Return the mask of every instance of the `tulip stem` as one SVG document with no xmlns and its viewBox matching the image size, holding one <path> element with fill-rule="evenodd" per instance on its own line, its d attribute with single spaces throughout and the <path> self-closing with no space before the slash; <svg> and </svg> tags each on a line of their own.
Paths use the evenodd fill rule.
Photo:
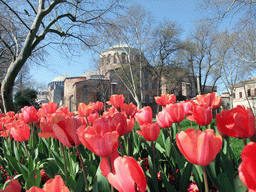
<svg viewBox="0 0 256 192">
<path fill-rule="evenodd" d="M 203 173 L 204 181 L 205 188 L 205 192 L 209 192 L 208 186 L 207 175 L 205 166 L 202 166 Z"/>
<path fill-rule="evenodd" d="M 179 131 L 180 133 L 181 131 L 181 130 L 179 122 L 177 123 Z"/>
<path fill-rule="evenodd" d="M 23 143 L 23 144 L 27 154 L 27 160 L 29 157 L 28 148 L 24 140 Z"/>
<path fill-rule="evenodd" d="M 244 143 L 244 146 L 248 145 L 247 144 L 247 140 L 245 139 L 247 138 L 243 139 Z"/>
<path fill-rule="evenodd" d="M 153 154 L 153 167 L 155 172 L 156 172 L 156 168 L 155 155 L 155 146 L 153 141 L 151 141 L 151 143 Z"/>
<path fill-rule="evenodd" d="M 31 144 L 30 148 L 31 150 L 34 146 L 34 128 L 33 123 L 30 124 L 31 128 Z"/>
<path fill-rule="evenodd" d="M 84 180 L 85 182 L 87 192 L 89 191 L 88 183 L 86 175 L 85 168 L 82 157 L 81 156 L 80 150 L 79 150 L 78 146 L 76 146 L 78 155 L 79 156 L 80 164 L 82 167 Z"/>
<path fill-rule="evenodd" d="M 66 158 L 63 144 L 61 142 L 60 145 L 62 150 L 64 163 L 65 174 L 66 184 L 68 180 L 67 169 Z"/>
<path fill-rule="evenodd" d="M 107 159 L 108 159 L 109 169 L 112 174 L 112 169 L 110 156 L 108 156 Z M 114 189 L 112 185 L 111 186 L 111 192 L 114 192 Z"/>
<path fill-rule="evenodd" d="M 121 156 L 125 155 L 123 153 L 123 148 L 121 140 L 121 137 L 119 137 L 118 140 L 118 144 L 120 148 L 121 154 Z"/>
</svg>

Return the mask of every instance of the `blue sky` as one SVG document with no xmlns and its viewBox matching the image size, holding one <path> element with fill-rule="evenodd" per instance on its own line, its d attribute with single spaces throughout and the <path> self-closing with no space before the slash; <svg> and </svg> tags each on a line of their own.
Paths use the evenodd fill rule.
<svg viewBox="0 0 256 192">
<path fill-rule="evenodd" d="M 193 28 L 193 21 L 201 17 L 198 11 L 198 5 L 197 0 L 127 0 L 132 5 L 136 4 L 140 5 L 152 13 L 155 18 L 157 22 L 163 21 L 164 18 L 169 19 L 176 22 L 181 25 L 184 31 L 183 37 L 187 36 Z M 71 62 L 55 51 L 49 50 L 50 55 L 46 58 L 45 67 L 35 66 L 32 71 L 33 77 L 37 82 L 47 84 L 57 77 L 65 74 L 71 77 L 82 75 L 86 71 L 91 70 L 89 65 L 93 61 L 90 53 L 85 52 L 82 57 L 73 57 Z"/>
<path fill-rule="evenodd" d="M 136 4 L 140 5 L 147 10 L 151 12 L 157 22 L 163 21 L 165 18 L 169 20 L 176 21 L 181 26 L 184 31 L 182 37 L 184 38 L 192 32 L 195 20 L 202 18 L 203 13 L 199 10 L 199 4 L 200 0 L 127 0 L 129 4 L 133 5 Z M 36 66 L 32 71 L 33 77 L 38 83 L 42 83 L 46 85 L 50 82 L 55 78 L 62 75 L 66 74 L 68 76 L 73 77 L 81 75 L 85 72 L 89 70 L 94 70 L 90 67 L 92 62 L 92 55 L 86 51 L 82 57 L 73 57 L 71 61 L 67 59 L 54 50 L 49 50 L 50 55 L 46 59 L 44 66 L 48 67 L 42 67 Z"/>
</svg>

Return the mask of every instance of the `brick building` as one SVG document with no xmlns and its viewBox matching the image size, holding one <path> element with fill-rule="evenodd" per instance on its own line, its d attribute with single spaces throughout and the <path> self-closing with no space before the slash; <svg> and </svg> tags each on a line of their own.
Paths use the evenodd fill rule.
<svg viewBox="0 0 256 192">
<path fill-rule="evenodd" d="M 125 98 L 126 103 L 134 102 L 136 104 L 132 96 L 122 81 L 128 81 L 129 78 L 132 77 L 135 85 L 137 95 L 142 102 L 142 106 L 151 106 L 154 112 L 156 109 L 156 105 L 154 97 L 163 93 L 170 94 L 175 94 L 178 98 L 189 99 L 196 96 L 196 83 L 188 77 L 184 78 L 186 82 L 179 81 L 177 86 L 171 86 L 170 81 L 168 81 L 167 76 L 162 77 L 162 85 L 158 91 L 157 88 L 157 82 L 152 69 L 147 60 L 140 51 L 126 44 L 120 44 L 111 47 L 108 49 L 101 52 L 99 66 L 97 70 L 85 72 L 83 75 L 76 77 L 69 77 L 65 75 L 58 77 L 48 84 L 47 90 L 42 90 L 38 96 L 38 100 L 40 103 L 52 101 L 56 103 L 60 106 L 68 106 L 70 111 L 76 111 L 79 103 L 83 103 L 87 104 L 90 102 L 101 101 L 105 102 L 109 100 L 110 96 L 114 94 L 123 94 Z M 142 75 L 143 98 L 141 98 L 140 91 L 139 65 L 142 65 Z M 130 70 L 132 67 L 133 75 L 134 76 L 129 76 Z M 168 73 L 168 72 L 169 68 L 164 70 Z M 128 73 L 124 73 L 123 71 L 128 71 Z M 121 76 L 122 80 L 118 77 Z"/>
</svg>

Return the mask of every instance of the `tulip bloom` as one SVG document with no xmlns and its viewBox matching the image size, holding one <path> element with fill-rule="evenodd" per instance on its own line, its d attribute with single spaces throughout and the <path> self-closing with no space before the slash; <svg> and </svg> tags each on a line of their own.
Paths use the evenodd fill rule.
<svg viewBox="0 0 256 192">
<path fill-rule="evenodd" d="M 37 115 L 37 111 L 34 107 L 34 106 L 26 106 L 21 109 L 23 115 L 23 119 L 24 119 L 26 123 L 32 123 L 30 122 L 37 123 L 38 119 L 39 121 L 39 116 Z"/>
<path fill-rule="evenodd" d="M 99 119 L 98 119 L 94 121 L 93 127 L 91 126 L 87 127 L 85 126 L 81 126 L 77 131 L 77 133 L 82 144 L 95 154 L 101 157 L 107 157 L 114 153 L 117 150 L 118 146 L 118 137 L 119 135 L 114 126 L 110 126 L 111 117 L 107 117 Z"/>
<path fill-rule="evenodd" d="M 186 100 L 183 104 L 185 113 L 185 115 L 192 115 L 193 111 L 193 110 L 195 106 L 196 105 L 194 101 L 190 100 Z"/>
<path fill-rule="evenodd" d="M 127 113 L 125 114 L 129 117 L 130 116 L 134 116 L 137 110 L 136 104 L 135 106 L 132 102 L 129 104 L 124 103 L 122 107 L 121 106 L 121 111 Z"/>
<path fill-rule="evenodd" d="M 118 113 L 114 114 L 111 120 L 111 126 L 114 126 L 116 131 L 118 132 L 119 136 L 119 137 L 125 135 L 127 132 L 127 121 L 126 116 L 122 113 Z"/>
<path fill-rule="evenodd" d="M 164 107 L 169 104 L 175 104 L 176 102 L 176 96 L 174 94 L 168 95 L 170 94 L 163 94 L 159 97 L 154 97 L 155 100 L 157 104 L 158 104 Z"/>
<path fill-rule="evenodd" d="M 172 122 L 169 117 L 166 113 L 165 110 L 160 112 L 159 112 L 157 116 L 156 117 L 157 122 L 160 127 L 163 128 L 168 128 L 172 126 Z"/>
<path fill-rule="evenodd" d="M 193 116 L 187 116 L 186 118 L 192 121 L 194 121 L 200 126 L 204 126 L 209 125 L 212 121 L 213 117 L 211 108 L 208 106 L 207 105 L 205 106 L 196 105 L 194 108 L 192 115 Z"/>
<path fill-rule="evenodd" d="M 114 166 L 116 174 L 110 173 L 109 173 L 107 177 L 110 184 L 119 191 L 126 192 L 133 192 L 137 191 L 141 192 L 145 192 L 146 190 L 147 183 L 144 172 L 138 162 L 134 159 L 131 157 L 125 156 L 123 157 L 117 157 L 114 161 Z"/>
<path fill-rule="evenodd" d="M 65 185 L 65 184 L 60 175 L 57 175 L 53 178 L 55 179 L 51 179 L 46 182 L 43 189 L 39 188 L 35 186 L 34 186 L 25 192 L 51 192 L 49 191 L 56 192 L 69 192 L 68 186 L 67 188 Z"/>
<path fill-rule="evenodd" d="M 29 125 L 22 121 L 18 121 L 20 120 L 16 121 L 13 121 L 15 122 L 11 123 L 10 127 L 9 131 L 10 130 L 11 137 L 13 137 L 15 141 L 21 142 L 24 141 L 28 140 L 30 136 L 30 129 Z"/>
<path fill-rule="evenodd" d="M 142 109 L 138 110 L 136 114 L 135 113 L 135 118 L 139 125 L 141 125 L 145 123 L 151 123 L 153 119 L 152 117 L 153 113 L 151 108 L 148 106 L 144 107 Z"/>
<path fill-rule="evenodd" d="M 97 111 L 101 111 L 102 110 L 104 105 L 103 102 L 98 101 L 94 103 L 93 104 L 93 108 Z"/>
<path fill-rule="evenodd" d="M 222 145 L 222 137 L 219 135 L 215 136 L 214 130 L 210 129 L 206 129 L 206 130 L 207 131 L 203 132 L 199 130 L 198 129 L 196 134 L 195 129 L 190 128 L 186 129 L 188 130 L 182 131 L 176 135 L 176 140 L 178 148 L 188 161 L 194 164 L 202 166 L 206 166 L 210 164 L 215 158 L 218 153 L 220 152 Z"/>
<path fill-rule="evenodd" d="M 43 110 L 46 114 L 52 114 L 56 112 L 57 108 L 57 104 L 52 102 L 50 102 L 46 104 L 42 104 L 41 106 Z"/>
<path fill-rule="evenodd" d="M 19 185 L 19 181 L 15 179 L 12 179 L 6 187 L 5 190 L 0 190 L 0 192 L 21 192 L 22 189 L 20 183 Z"/>
<path fill-rule="evenodd" d="M 160 133 L 160 128 L 158 124 L 156 123 L 146 123 L 142 125 L 140 125 L 140 127 L 141 131 L 136 131 L 137 133 L 145 138 L 145 140 L 149 141 L 153 141 L 157 140 L 158 137 Z"/>
<path fill-rule="evenodd" d="M 184 108 L 182 103 L 177 103 L 179 104 L 170 104 L 165 107 L 164 110 L 166 112 L 167 116 L 169 116 L 171 122 L 175 123 L 179 123 L 180 122 L 184 119 L 185 115 Z"/>
<path fill-rule="evenodd" d="M 61 143 L 67 147 L 71 147 L 76 146 L 81 144 L 81 143 L 77 134 L 77 129 L 82 125 L 80 121 L 77 119 L 73 117 L 68 117 L 70 118 L 66 118 L 64 121 L 60 122 L 62 123 L 54 124 L 52 128 L 54 133 L 56 137 Z"/>
<path fill-rule="evenodd" d="M 245 108 L 244 106 L 238 106 L 230 110 L 224 110 L 219 114 L 216 115 L 216 122 L 218 131 L 226 135 L 237 138 L 247 138 L 252 137 L 255 132 L 255 121 L 254 116 L 252 112 L 249 108 Z"/>
<path fill-rule="evenodd" d="M 217 97 L 215 92 L 211 93 L 206 94 L 208 95 L 198 95 L 196 98 L 200 106 L 201 105 L 206 105 L 211 107 L 211 109 L 215 109 L 219 108 L 219 107 L 222 102 L 222 100 L 220 96 L 218 97 Z"/>
<path fill-rule="evenodd" d="M 116 108 L 121 108 L 123 105 L 125 99 L 123 95 L 123 94 L 119 95 L 112 95 L 110 98 L 110 103 Z"/>
<path fill-rule="evenodd" d="M 246 145 L 241 153 L 242 162 L 241 163 L 238 169 L 240 181 L 241 180 L 249 190 L 249 192 L 252 191 L 256 191 L 256 143 L 254 142 L 250 142 L 250 143 Z"/>
<path fill-rule="evenodd" d="M 79 103 L 78 108 L 78 113 L 82 116 L 88 116 L 94 112 L 94 110 L 93 106 L 89 104 L 90 105 L 87 105 L 83 103 Z"/>
</svg>

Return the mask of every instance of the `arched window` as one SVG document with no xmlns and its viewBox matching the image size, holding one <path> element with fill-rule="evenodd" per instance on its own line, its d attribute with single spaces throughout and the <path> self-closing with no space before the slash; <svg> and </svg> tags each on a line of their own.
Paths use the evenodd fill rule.
<svg viewBox="0 0 256 192">
<path fill-rule="evenodd" d="M 144 78 L 148 78 L 148 71 L 146 69 L 144 72 Z"/>
<path fill-rule="evenodd" d="M 146 91 L 149 87 L 148 82 L 149 81 L 145 81 L 144 86 Z"/>
<path fill-rule="evenodd" d="M 114 63 L 117 63 L 117 53 L 115 53 L 114 56 Z"/>
<path fill-rule="evenodd" d="M 145 96 L 145 103 L 149 103 L 150 102 L 149 95 L 147 93 Z"/>
<path fill-rule="evenodd" d="M 107 61 L 109 64 L 111 60 L 111 54 L 108 54 Z"/>
<path fill-rule="evenodd" d="M 121 57 L 122 55 L 122 63 L 126 63 L 126 54 L 124 53 L 122 53 Z"/>
</svg>

